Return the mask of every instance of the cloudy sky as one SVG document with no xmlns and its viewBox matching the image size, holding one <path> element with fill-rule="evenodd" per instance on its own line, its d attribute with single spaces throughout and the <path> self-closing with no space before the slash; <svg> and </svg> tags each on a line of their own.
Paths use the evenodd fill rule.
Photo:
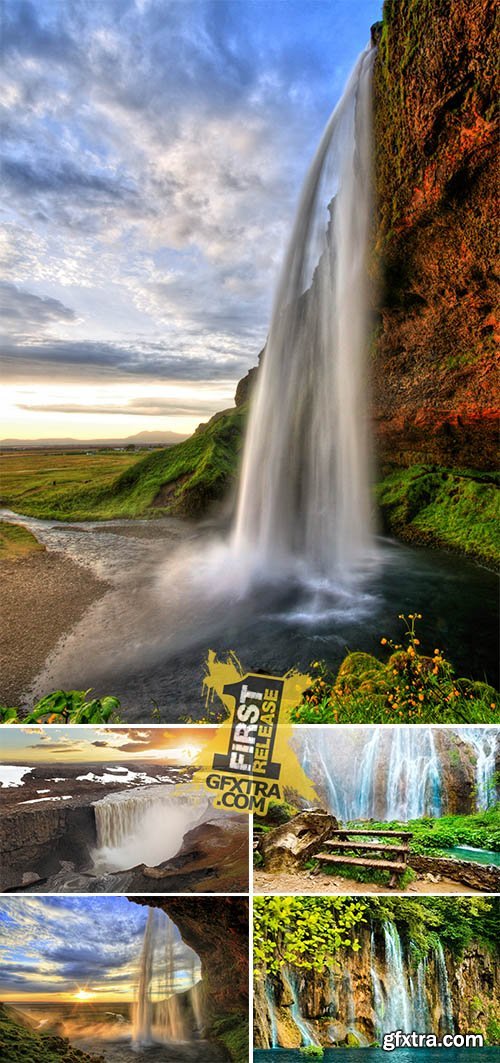
<svg viewBox="0 0 500 1063">
<path fill-rule="evenodd" d="M 4 368 L 3 437 L 118 438 L 148 429 L 187 433 L 217 410 L 231 405 L 236 382 L 254 362 L 265 340 L 273 287 L 301 183 L 326 120 L 382 7 L 379 0 L 38 0 L 3 0 L 3 61 L 0 75 L 2 174 L 0 311 Z"/>
<path fill-rule="evenodd" d="M 62 1001 L 125 1002 L 133 1000 L 138 978 L 139 963 L 148 909 L 122 897 L 69 896 L 24 896 L 0 898 L 0 998 L 4 1001 Z M 176 986 L 179 990 L 192 984 L 194 953 L 184 943 L 175 927 Z M 160 953 L 156 960 L 155 977 L 162 977 Z M 158 912 L 157 921 L 166 925 L 164 913 Z"/>
<path fill-rule="evenodd" d="M 60 727 L 50 725 L 41 727 L 33 726 L 16 726 L 5 728 L 1 736 L 1 760 L 6 763 L 19 763 L 92 762 L 114 763 L 147 759 L 158 760 L 162 763 L 188 765 L 212 740 L 218 729 L 213 727 L 143 728 L 93 726 L 89 725 Z"/>
</svg>

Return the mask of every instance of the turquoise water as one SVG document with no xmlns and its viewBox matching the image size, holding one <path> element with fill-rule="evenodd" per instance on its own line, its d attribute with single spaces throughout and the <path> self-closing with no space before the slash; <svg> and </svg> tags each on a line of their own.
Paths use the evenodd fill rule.
<svg viewBox="0 0 500 1063">
<path fill-rule="evenodd" d="M 492 865 L 500 867 L 500 852 L 493 852 L 485 850 L 462 847 L 456 847 L 446 851 L 445 855 L 453 858 L 475 862 L 486 865 Z"/>
<path fill-rule="evenodd" d="M 492 1063 L 499 1058 L 499 1047 L 478 1048 L 399 1049 L 389 1052 L 380 1048 L 344 1049 L 324 1049 L 323 1063 L 357 1063 L 382 1063 L 392 1059 L 396 1063 L 415 1063 L 415 1060 L 427 1063 Z M 254 1050 L 254 1063 L 304 1063 L 308 1058 L 297 1050 L 280 1049 L 262 1050 Z"/>
</svg>

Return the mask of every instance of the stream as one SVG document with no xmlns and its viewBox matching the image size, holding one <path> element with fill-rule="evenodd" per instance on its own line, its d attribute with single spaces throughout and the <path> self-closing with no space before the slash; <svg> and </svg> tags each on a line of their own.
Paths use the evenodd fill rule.
<svg viewBox="0 0 500 1063">
<path fill-rule="evenodd" d="M 221 655 L 234 651 L 246 669 L 281 674 L 294 665 L 305 670 L 319 657 L 335 668 L 350 649 L 381 654 L 380 637 L 401 641 L 403 632 L 398 613 L 422 612 L 418 633 L 425 651 L 441 648 L 460 674 L 498 684 L 496 577 L 490 570 L 442 551 L 410 547 L 385 538 L 377 540 L 378 563 L 349 587 L 289 578 L 244 590 L 224 539 L 206 526 L 193 527 L 177 519 L 68 523 L 38 520 L 2 510 L 0 518 L 25 525 L 50 550 L 56 550 L 109 583 L 109 589 L 57 645 L 25 698 L 25 703 L 54 689 L 92 688 L 99 694 L 115 694 L 122 699 L 121 715 L 142 722 L 149 719 L 154 702 L 160 706 L 163 721 L 176 721 L 185 713 L 196 719 L 205 713 L 201 689 L 204 664 L 209 648 Z"/>
</svg>

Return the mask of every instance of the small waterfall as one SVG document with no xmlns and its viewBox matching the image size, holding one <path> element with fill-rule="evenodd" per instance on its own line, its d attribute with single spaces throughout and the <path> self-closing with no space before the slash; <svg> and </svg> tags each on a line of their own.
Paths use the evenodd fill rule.
<svg viewBox="0 0 500 1063">
<path fill-rule="evenodd" d="M 268 979 L 266 979 L 265 988 L 265 992 L 266 1000 L 270 1023 L 271 1039 L 271 1046 L 273 1049 L 279 1047 L 277 1022 L 276 1015 L 276 1008 L 273 989 Z"/>
<path fill-rule="evenodd" d="M 495 784 L 496 766 L 498 747 L 498 728 L 488 727 L 465 727 L 456 732 L 473 747 L 476 757 L 476 799 L 478 811 L 485 811 L 496 803 L 497 797 Z"/>
<path fill-rule="evenodd" d="M 372 735 L 366 745 L 359 766 L 358 774 L 359 778 L 358 804 L 356 809 L 356 813 L 348 818 L 359 819 L 365 819 L 376 818 L 375 802 L 376 798 L 377 769 L 380 757 L 380 742 L 381 736 L 379 727 L 373 729 Z"/>
<path fill-rule="evenodd" d="M 434 952 L 440 1004 L 441 1004 L 442 1015 L 439 1032 L 442 1034 L 454 1034 L 454 1024 L 452 1002 L 447 969 L 442 944 L 439 940 Z"/>
<path fill-rule="evenodd" d="M 414 996 L 415 1030 L 421 1033 L 429 1032 L 431 1028 L 430 1016 L 426 990 L 427 972 L 427 957 L 425 957 L 418 962 L 416 977 L 416 990 Z"/>
<path fill-rule="evenodd" d="M 377 1041 L 381 1041 L 384 1029 L 385 1009 L 385 999 L 382 985 L 377 968 L 377 958 L 375 948 L 375 936 L 372 928 L 370 942 L 370 970 L 372 986 L 375 1036 Z"/>
<path fill-rule="evenodd" d="M 161 909 L 153 908 L 148 913 L 140 960 L 138 985 L 133 1017 L 133 1045 L 137 1049 L 157 1043 L 180 1043 L 191 1039 L 192 1031 L 186 1007 L 179 994 L 183 989 L 183 998 L 187 995 L 193 1010 L 193 1017 L 197 1025 L 201 1025 L 201 1007 L 198 1021 L 194 1007 L 195 991 L 199 988 L 191 984 L 188 995 L 184 991 L 188 986 L 179 986 L 179 975 L 184 982 L 188 955 L 195 955 L 183 945 L 184 954 L 178 964 L 176 957 L 177 934 L 174 924 Z M 193 960 L 190 967 L 194 979 L 195 965 Z"/>
<path fill-rule="evenodd" d="M 301 1035 L 303 1045 L 307 1046 L 319 1044 L 309 1023 L 303 1018 L 300 1006 L 299 995 L 299 989 L 295 973 L 290 970 L 286 971 L 283 968 L 282 975 L 288 987 L 293 1000 L 291 1008 L 291 1015 Z"/>
<path fill-rule="evenodd" d="M 384 945 L 384 979 L 380 978 L 377 970 L 373 935 L 372 939 L 372 948 L 371 967 L 373 1003 L 377 1036 L 380 1039 L 384 1033 L 400 1029 L 404 1032 L 409 1032 L 413 1029 L 414 1018 L 411 991 L 401 940 L 396 925 L 386 920 L 383 925 Z"/>
<path fill-rule="evenodd" d="M 372 143 L 371 134 L 372 72 L 375 50 L 368 48 L 358 59 L 343 96 L 329 120 L 304 185 L 294 227 L 277 288 L 266 349 L 252 403 L 242 467 L 236 517 L 231 539 L 232 551 L 249 580 L 255 575 L 273 577 L 299 565 L 306 573 L 348 584 L 350 576 L 374 553 L 370 493 L 370 467 L 365 386 L 368 339 L 370 323 L 366 265 L 372 212 Z M 328 223 L 326 206 L 330 202 Z"/>
<path fill-rule="evenodd" d="M 190 786 L 151 785 L 110 794 L 94 804 L 97 838 L 97 848 L 93 854 L 94 864 L 98 871 L 124 870 L 140 863 L 156 865 L 178 853 L 185 833 L 202 819 L 209 804 L 206 798 Z"/>
</svg>

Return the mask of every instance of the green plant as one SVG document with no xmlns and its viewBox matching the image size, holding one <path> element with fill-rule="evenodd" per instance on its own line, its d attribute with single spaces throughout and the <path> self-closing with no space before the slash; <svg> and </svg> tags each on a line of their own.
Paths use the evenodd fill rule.
<svg viewBox="0 0 500 1063">
<path fill-rule="evenodd" d="M 58 690 L 45 696 L 35 704 L 32 710 L 25 715 L 21 715 L 18 708 L 0 706 L 0 723 L 9 724 L 20 722 L 27 723 L 71 723 L 75 724 L 92 723 L 119 722 L 119 718 L 116 714 L 116 710 L 120 708 L 120 702 L 118 698 L 109 696 L 87 700 L 87 695 L 91 693 L 91 689 L 84 691 L 66 691 Z"/>
<path fill-rule="evenodd" d="M 349 948 L 356 952 L 361 948 L 355 934 L 355 929 L 364 919 L 365 905 L 361 902 L 342 897 L 328 897 L 273 896 L 254 898 L 254 953 L 256 972 L 278 973 L 283 966 L 290 965 L 306 970 L 322 970 L 330 957 L 343 948 Z"/>
<path fill-rule="evenodd" d="M 314 681 L 304 695 L 302 702 L 291 711 L 292 721 L 298 723 L 348 723 L 367 722 L 378 723 L 468 722 L 497 722 L 500 718 L 500 699 L 496 691 L 487 684 L 456 677 L 451 663 L 446 660 L 441 650 L 436 648 L 431 656 L 421 653 L 415 625 L 422 618 L 420 613 L 399 616 L 405 627 L 404 645 L 383 637 L 380 641 L 391 653 L 386 663 L 367 653 L 356 652 L 348 654 L 334 675 L 322 661 L 315 661 L 311 667 L 315 672 Z"/>
<path fill-rule="evenodd" d="M 304 1057 L 309 1059 L 313 1059 L 322 1060 L 324 1057 L 324 1050 L 321 1046 L 317 1045 L 307 1045 L 309 1046 L 304 1046 L 299 1049 L 300 1055 Z"/>
</svg>

